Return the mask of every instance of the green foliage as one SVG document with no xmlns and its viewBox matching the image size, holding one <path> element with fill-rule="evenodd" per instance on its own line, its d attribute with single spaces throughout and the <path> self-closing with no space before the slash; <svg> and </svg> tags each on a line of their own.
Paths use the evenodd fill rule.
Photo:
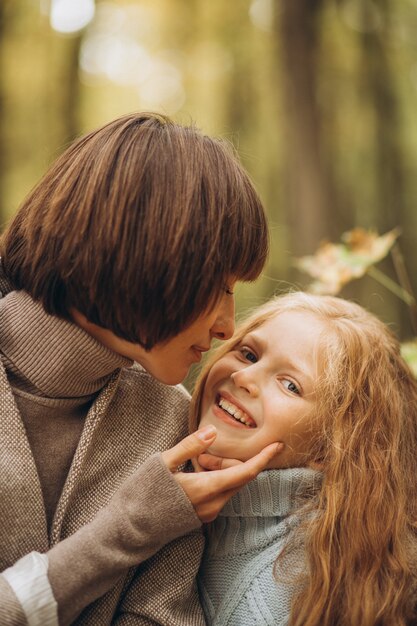
<svg viewBox="0 0 417 626">
<path fill-rule="evenodd" d="M 417 338 L 412 341 L 404 342 L 401 347 L 402 357 L 407 361 L 414 373 L 417 378 Z"/>
</svg>

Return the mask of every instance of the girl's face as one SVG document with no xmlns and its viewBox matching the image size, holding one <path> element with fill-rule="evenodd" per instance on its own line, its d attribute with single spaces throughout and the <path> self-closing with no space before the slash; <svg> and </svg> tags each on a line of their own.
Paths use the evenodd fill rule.
<svg viewBox="0 0 417 626">
<path fill-rule="evenodd" d="M 284 450 L 267 466 L 271 468 L 294 467 L 306 464 L 315 413 L 316 399 L 315 390 L 318 373 L 319 340 L 322 333 L 328 331 L 327 325 L 311 313 L 296 311 L 281 313 L 245 336 L 237 346 L 214 364 L 210 371 L 204 388 L 200 426 L 211 424 L 216 426 L 218 434 L 210 452 L 218 456 L 246 460 L 258 453 L 267 445 L 273 442 L 284 442 Z"/>
</svg>

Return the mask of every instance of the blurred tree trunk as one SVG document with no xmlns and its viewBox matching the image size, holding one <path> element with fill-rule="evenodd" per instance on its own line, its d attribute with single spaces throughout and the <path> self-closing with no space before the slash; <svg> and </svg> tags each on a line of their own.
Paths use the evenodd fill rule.
<svg viewBox="0 0 417 626">
<path fill-rule="evenodd" d="M 414 266 L 416 238 L 411 217 L 412 207 L 407 206 L 407 196 L 406 159 L 395 75 L 389 59 L 390 25 L 390 3 L 386 0 L 380 0 L 379 9 L 383 12 L 384 28 L 363 31 L 361 39 L 362 48 L 362 75 L 363 91 L 367 94 L 374 113 L 375 168 L 376 172 L 376 199 L 377 213 L 375 217 L 375 225 L 381 233 L 398 225 L 402 228 L 401 248 L 409 268 Z M 399 324 L 407 333 L 411 332 L 407 307 L 396 300 L 391 306 L 396 308 L 400 316 Z M 391 262 L 387 260 L 383 263 L 385 271 L 398 281 Z M 410 278 L 415 294 L 417 289 L 417 283 L 413 274 Z M 366 2 L 363 6 L 363 17 L 366 21 Z"/>
<path fill-rule="evenodd" d="M 59 93 L 55 93 L 55 97 L 57 101 L 57 109 L 56 114 L 60 124 L 57 135 L 56 140 L 57 145 L 62 147 L 72 141 L 80 132 L 80 105 L 81 93 L 79 75 L 79 55 L 82 38 L 80 34 L 76 34 L 61 41 L 62 49 L 62 56 L 61 63 L 57 68 L 57 75 L 55 79 L 59 81 L 60 87 Z M 51 83 L 50 87 L 51 91 L 55 91 L 54 87 Z"/>
<path fill-rule="evenodd" d="M 37 181 L 49 164 L 79 132 L 79 119 L 80 85 L 78 74 L 78 60 L 81 38 L 80 34 L 70 37 L 62 37 L 51 29 L 48 16 L 40 12 L 38 3 L 27 3 L 22 0 L 0 0 L 0 14 L 3 18 L 4 29 L 0 41 L 1 48 L 0 107 L 0 153 L 1 165 L 0 180 L 2 208 L 2 223 L 13 214 L 27 192 Z"/>
<path fill-rule="evenodd" d="M 8 28 L 12 22 L 16 17 L 16 7 L 12 0 L 2 0 L 0 3 L 0 230 L 6 219 L 6 187 L 7 173 L 10 166 L 10 158 L 7 136 L 7 127 L 8 123 L 7 116 L 7 102 L 8 98 L 6 73 L 5 69 L 7 60 L 7 48 L 5 43 L 6 33 L 6 24 Z"/>
<path fill-rule="evenodd" d="M 320 15 L 324 0 L 282 0 L 276 8 L 275 26 L 277 37 L 281 42 L 281 50 L 284 81 L 282 85 L 282 96 L 284 100 L 286 136 L 287 140 L 286 151 L 287 216 L 292 253 L 298 255 L 313 252 L 322 239 L 332 236 L 329 219 L 332 215 L 333 202 L 332 179 L 329 164 L 326 160 L 321 133 L 320 109 L 317 97 L 317 68 L 319 48 L 319 37 Z"/>
<path fill-rule="evenodd" d="M 375 128 L 374 132 L 375 142 L 376 167 L 378 186 L 377 190 L 379 225 L 382 230 L 386 230 L 401 222 L 405 216 L 404 173 L 404 157 L 401 136 L 402 136 L 394 76 L 387 55 L 387 46 L 389 34 L 388 24 L 389 20 L 387 2 L 382 1 L 378 4 L 385 14 L 385 30 L 377 29 L 362 33 L 361 41 L 362 45 L 362 83 L 363 91 L 367 93 L 375 116 Z M 364 12 L 367 5 L 364 3 Z"/>
</svg>

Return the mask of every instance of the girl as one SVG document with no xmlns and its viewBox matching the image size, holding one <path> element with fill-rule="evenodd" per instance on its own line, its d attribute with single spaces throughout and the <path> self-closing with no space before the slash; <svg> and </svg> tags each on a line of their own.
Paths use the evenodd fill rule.
<svg viewBox="0 0 417 626">
<path fill-rule="evenodd" d="M 277 298 L 257 310 L 207 365 L 198 382 L 193 403 L 193 426 L 213 424 L 219 432 L 210 453 L 244 461 L 272 440 L 282 442 L 283 450 L 270 462 L 269 467 L 231 499 L 209 530 L 209 540 L 199 577 L 201 597 L 209 626 L 279 625 L 304 626 L 398 626 L 416 622 L 413 610 L 416 582 L 415 537 L 417 513 L 417 383 L 400 355 L 398 343 L 386 326 L 359 306 L 337 298 L 296 293 Z"/>
</svg>

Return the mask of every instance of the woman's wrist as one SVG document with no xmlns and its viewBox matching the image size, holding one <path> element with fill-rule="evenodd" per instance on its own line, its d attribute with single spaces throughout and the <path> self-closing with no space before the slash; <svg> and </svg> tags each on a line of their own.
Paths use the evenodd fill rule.
<svg viewBox="0 0 417 626">
<path fill-rule="evenodd" d="M 46 554 L 41 554 L 37 552 L 32 552 L 23 557 L 13 566 L 5 570 L 2 574 L 7 581 L 19 601 L 26 618 L 28 626 L 58 626 L 58 617 L 57 604 L 48 577 L 48 558 Z"/>
</svg>

